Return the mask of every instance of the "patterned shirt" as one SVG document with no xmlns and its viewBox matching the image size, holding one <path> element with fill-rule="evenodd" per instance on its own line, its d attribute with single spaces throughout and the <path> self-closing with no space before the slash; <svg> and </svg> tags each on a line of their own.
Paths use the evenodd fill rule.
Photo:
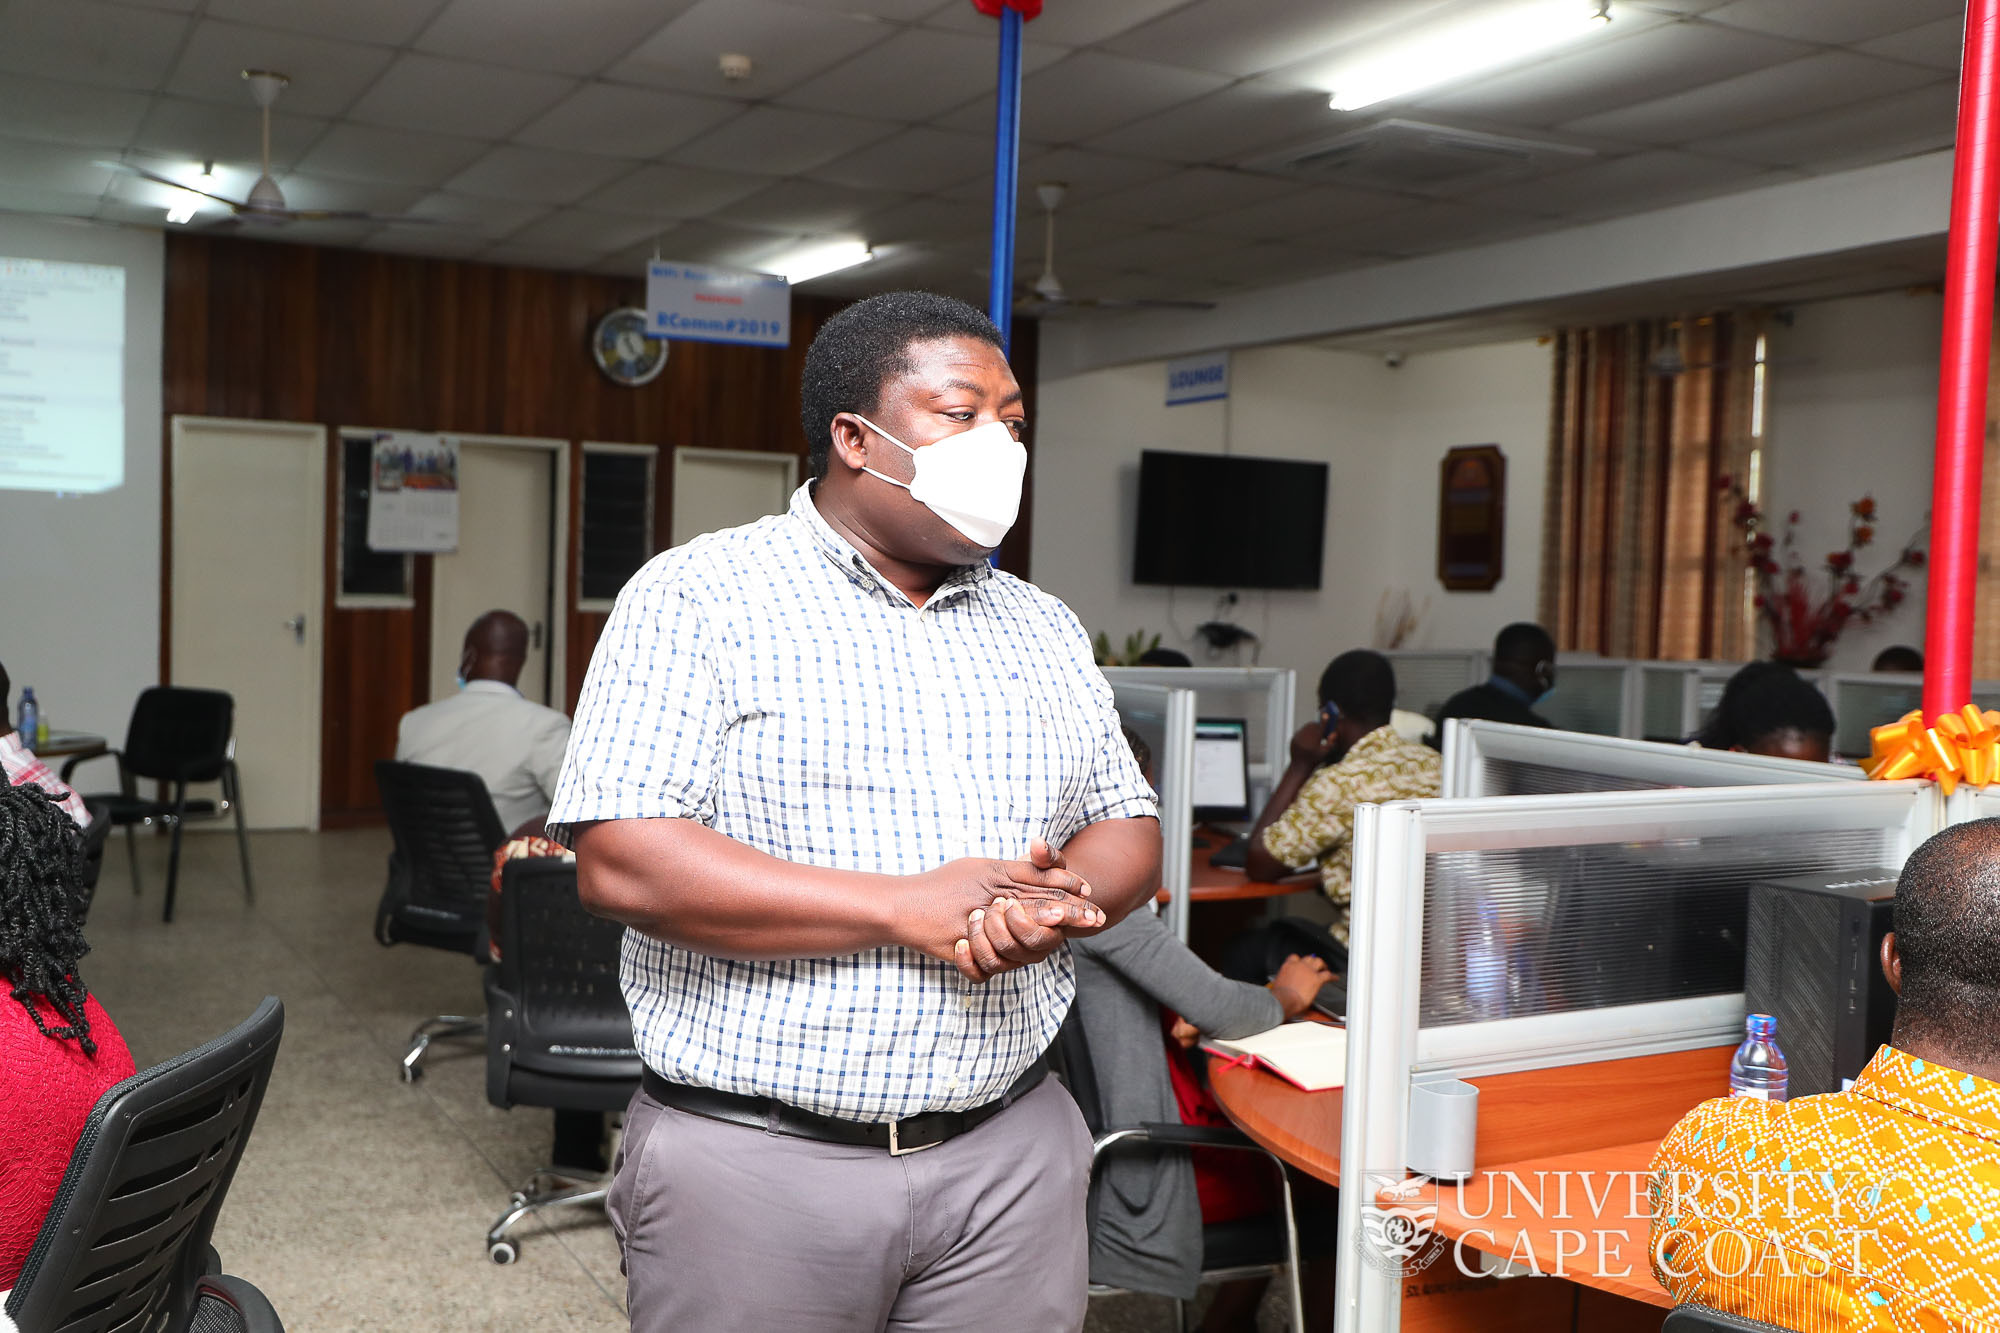
<svg viewBox="0 0 2000 1333">
<path fill-rule="evenodd" d="M 594 652 L 551 814 L 551 835 L 574 845 L 563 826 L 608 819 L 687 818 L 785 861 L 885 875 L 919 874 L 961 857 L 1023 858 L 1036 836 L 1059 848 L 1094 821 L 1157 815 L 1157 804 L 1122 737 L 1111 696 L 1080 623 L 1056 598 L 983 564 L 958 570 L 919 608 L 825 523 L 802 486 L 787 513 L 708 535 L 656 557 L 624 588 Z M 1068 949 L 980 985 L 965 981 L 950 963 L 894 946 L 839 958 L 743 961 L 712 957 L 627 931 L 621 974 L 642 1056 L 666 1079 L 776 1099 L 823 1114 L 871 1123 L 996 1100 L 1049 1046 L 1074 994 Z"/>
<path fill-rule="evenodd" d="M 1299 871 L 1319 865 L 1324 892 L 1338 910 L 1330 932 L 1344 945 L 1348 937 L 1348 909 L 1351 898 L 1351 835 L 1356 804 L 1436 797 L 1441 789 L 1441 760 L 1436 750 L 1402 739 L 1391 726 L 1382 726 L 1356 741 L 1339 762 L 1319 770 L 1304 784 L 1295 800 L 1262 834 L 1263 845 L 1272 856 Z"/>
<path fill-rule="evenodd" d="M 9 785 L 32 784 L 47 792 L 80 828 L 88 828 L 93 818 L 77 793 L 59 778 L 23 744 L 18 731 L 0 732 L 0 769 Z"/>
<path fill-rule="evenodd" d="M 1696 1108 L 1671 1131 L 1653 1162 L 1653 1271 L 1678 1302 L 1694 1302 L 1805 1333 L 1857 1330 L 2000 1331 L 2000 1085 L 1940 1066 L 1884 1045 L 1848 1091 L 1780 1103 L 1744 1098 L 1709 1101 Z"/>
</svg>

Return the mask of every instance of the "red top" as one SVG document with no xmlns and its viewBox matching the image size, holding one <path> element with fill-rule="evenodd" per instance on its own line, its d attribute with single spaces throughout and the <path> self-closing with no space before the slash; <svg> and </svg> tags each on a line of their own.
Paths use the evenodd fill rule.
<svg viewBox="0 0 2000 1333">
<path fill-rule="evenodd" d="M 84 1125 L 103 1092 L 136 1072 L 127 1044 L 93 996 L 86 1000 L 85 1010 L 97 1052 L 87 1057 L 78 1041 L 44 1037 L 20 1001 L 12 999 L 6 980 L 0 977 L 0 1291 L 14 1287 L 64 1175 Z M 52 1028 L 62 1025 L 62 1019 L 38 998 L 42 1019 Z"/>
</svg>

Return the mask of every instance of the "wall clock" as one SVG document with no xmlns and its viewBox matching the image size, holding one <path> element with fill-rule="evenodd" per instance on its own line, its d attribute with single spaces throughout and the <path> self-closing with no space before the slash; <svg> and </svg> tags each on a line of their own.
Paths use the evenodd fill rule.
<svg viewBox="0 0 2000 1333">
<path fill-rule="evenodd" d="M 629 306 L 611 310 L 596 325 L 590 342 L 596 365 L 613 382 L 626 387 L 636 387 L 650 382 L 660 374 L 666 363 L 669 351 L 668 340 L 644 337 L 645 311 Z"/>
</svg>

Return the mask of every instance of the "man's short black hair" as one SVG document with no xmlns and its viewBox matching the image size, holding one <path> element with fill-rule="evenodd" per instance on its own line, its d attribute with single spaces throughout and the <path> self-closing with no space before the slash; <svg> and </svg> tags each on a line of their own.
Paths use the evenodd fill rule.
<svg viewBox="0 0 2000 1333">
<path fill-rule="evenodd" d="M 1892 915 L 1903 975 L 1895 1026 L 1895 1044 L 1913 1043 L 1964 1059 L 1985 1061 L 2000 1057 L 2000 819 L 1987 818 L 1952 826 L 1928 840 L 1909 857 L 1900 878 Z"/>
<path fill-rule="evenodd" d="M 1786 732 L 1795 732 L 1805 736 L 1831 740 L 1836 720 L 1828 703 L 1818 689 L 1789 669 L 1758 674 L 1744 687 L 1734 709 L 1732 724 L 1739 744 L 1754 751 L 1760 742 Z"/>
<path fill-rule="evenodd" d="M 808 447 L 806 472 L 812 481 L 825 477 L 829 464 L 832 418 L 843 411 L 871 415 L 879 409 L 882 386 L 912 367 L 906 350 L 913 343 L 953 337 L 968 338 L 1002 348 L 1001 334 L 985 313 L 957 299 L 929 292 L 899 291 L 870 297 L 846 307 L 819 329 L 805 357 L 802 379 L 802 424 Z"/>
<path fill-rule="evenodd" d="M 1545 661 L 1553 661 L 1556 655 L 1556 645 L 1550 633 L 1538 624 L 1531 622 L 1516 622 L 1503 627 L 1494 640 L 1493 659 L 1495 663 L 1508 663 L 1531 667 Z"/>
<path fill-rule="evenodd" d="M 1893 645 L 1882 650 L 1873 661 L 1871 672 L 1922 672 L 1924 668 L 1924 657 L 1918 649 L 1908 645 Z"/>
<path fill-rule="evenodd" d="M 1341 715 L 1366 723 L 1387 724 L 1393 711 L 1396 694 L 1393 667 L 1382 654 L 1369 650 L 1351 650 L 1333 659 L 1322 674 L 1318 694 L 1322 703 L 1332 703 Z"/>
</svg>

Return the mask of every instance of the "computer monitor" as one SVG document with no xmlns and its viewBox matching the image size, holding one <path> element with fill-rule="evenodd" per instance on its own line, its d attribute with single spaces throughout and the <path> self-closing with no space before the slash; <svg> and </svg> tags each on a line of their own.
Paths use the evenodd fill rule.
<svg viewBox="0 0 2000 1333">
<path fill-rule="evenodd" d="M 1196 822 L 1242 821 L 1250 819 L 1247 749 L 1247 725 L 1245 719 L 1200 718 L 1196 721 L 1193 759 L 1192 814 Z"/>
</svg>

